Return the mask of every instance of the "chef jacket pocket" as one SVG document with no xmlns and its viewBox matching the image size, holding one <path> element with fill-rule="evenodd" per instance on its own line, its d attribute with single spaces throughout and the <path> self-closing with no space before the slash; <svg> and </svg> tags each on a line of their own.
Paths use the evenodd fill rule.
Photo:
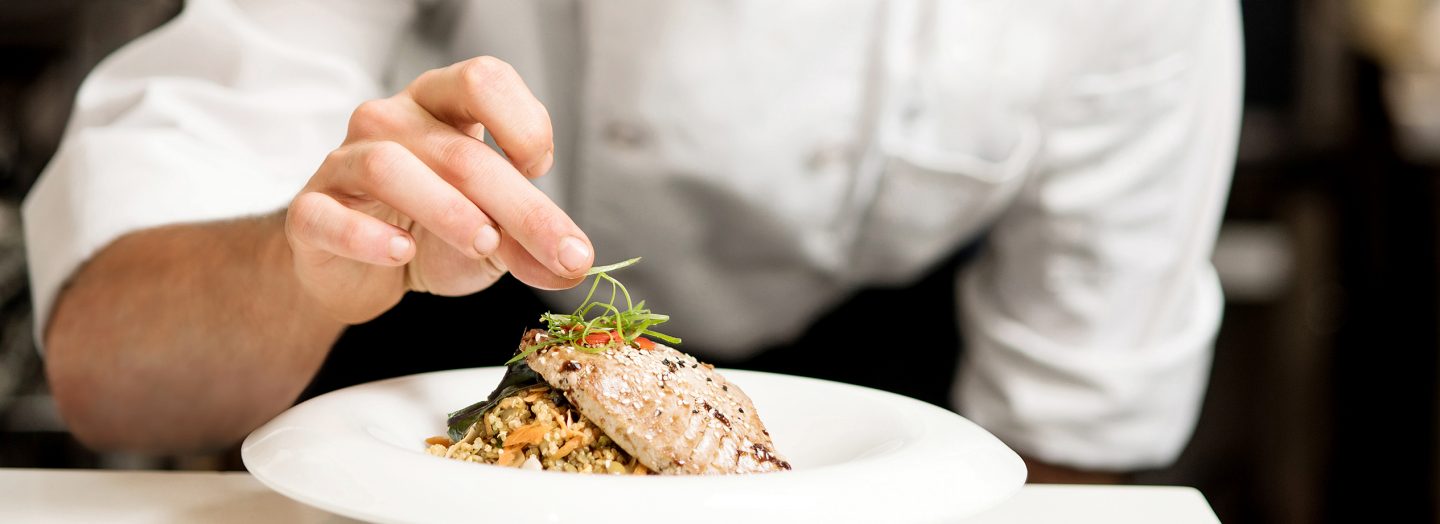
<svg viewBox="0 0 1440 524">
<path fill-rule="evenodd" d="M 965 141 L 947 144 L 934 140 L 910 140 L 900 136 L 886 148 L 872 197 L 857 239 L 855 257 L 858 268 L 867 280 L 900 281 L 910 278 L 984 231 L 1012 200 L 1032 167 L 1040 143 L 1038 128 L 1032 122 L 1013 125 L 1008 147 L 1000 148 L 991 143 L 983 146 Z"/>
</svg>

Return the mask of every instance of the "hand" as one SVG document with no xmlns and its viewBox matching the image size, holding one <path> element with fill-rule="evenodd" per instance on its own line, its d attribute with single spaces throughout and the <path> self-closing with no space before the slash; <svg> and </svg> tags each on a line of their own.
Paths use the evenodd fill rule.
<svg viewBox="0 0 1440 524">
<path fill-rule="evenodd" d="M 1129 482 L 1130 474 L 1123 472 L 1113 472 L 1082 470 L 1042 462 L 1026 457 L 1022 457 L 1028 470 L 1027 483 L 1038 484 L 1124 484 Z"/>
<path fill-rule="evenodd" d="M 285 229 L 299 283 L 337 320 L 354 324 L 372 319 L 390 308 L 409 290 L 454 296 L 470 294 L 488 287 L 508 270 L 525 283 L 544 289 L 574 287 L 594 261 L 592 244 L 574 222 L 527 179 L 543 175 L 553 164 L 553 138 L 548 113 L 509 64 L 491 57 L 480 57 L 422 74 L 402 92 L 390 98 L 365 102 L 352 114 L 345 142 L 330 154 L 288 208 Z M 482 141 L 486 128 L 506 155 L 501 155 Z"/>
</svg>

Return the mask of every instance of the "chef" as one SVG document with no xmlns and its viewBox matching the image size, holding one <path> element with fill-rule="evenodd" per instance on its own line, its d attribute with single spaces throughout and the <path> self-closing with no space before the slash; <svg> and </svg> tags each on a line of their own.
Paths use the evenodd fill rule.
<svg viewBox="0 0 1440 524">
<path fill-rule="evenodd" d="M 1032 480 L 1115 480 L 1119 473 L 1172 463 L 1193 432 L 1223 302 L 1209 257 L 1233 167 L 1240 101 L 1238 7 L 1234 1 L 1172 0 L 1145 2 L 810 2 L 193 0 L 175 20 L 108 57 L 84 82 L 61 148 L 24 204 L 38 330 L 56 402 L 75 436 L 92 447 L 170 452 L 227 446 L 290 405 L 341 352 L 399 375 L 410 362 L 453 368 L 474 346 L 430 347 L 434 330 L 461 341 L 495 330 L 483 312 L 512 310 L 514 292 L 491 289 L 504 273 L 540 290 L 572 289 L 590 266 L 642 255 L 645 262 L 618 275 L 653 307 L 676 319 L 665 329 L 714 359 L 738 359 L 799 339 L 816 319 L 865 286 L 904 286 L 941 266 L 953 315 L 891 305 L 892 316 L 854 327 L 847 340 L 876 358 L 903 359 L 911 348 L 963 336 L 939 349 L 960 357 L 951 405 L 1032 460 Z M 491 300 L 481 309 L 409 307 L 441 296 Z M 574 291 L 543 294 L 549 308 L 573 308 Z M 519 331 L 506 325 L 510 347 L 492 350 L 481 363 L 504 361 Z M 347 336 L 388 319 L 383 336 Z"/>
</svg>

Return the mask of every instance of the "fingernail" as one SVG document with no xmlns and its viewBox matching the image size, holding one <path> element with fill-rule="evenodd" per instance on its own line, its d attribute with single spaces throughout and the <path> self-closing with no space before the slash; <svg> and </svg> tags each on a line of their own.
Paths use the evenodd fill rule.
<svg viewBox="0 0 1440 524">
<path fill-rule="evenodd" d="M 591 255 L 589 247 L 582 241 L 575 237 L 567 237 L 561 241 L 559 248 L 558 257 L 559 262 L 568 270 L 572 272 L 578 272 L 584 269 L 588 263 Z"/>
<path fill-rule="evenodd" d="M 391 258 L 397 261 L 403 260 L 408 253 L 411 243 L 409 239 L 404 236 L 397 235 L 391 238 L 389 244 L 389 254 Z"/>
<path fill-rule="evenodd" d="M 528 172 L 528 176 L 533 177 L 537 177 L 545 175 L 553 167 L 554 159 L 553 148 L 549 150 L 541 161 L 533 165 Z"/>
<path fill-rule="evenodd" d="M 488 256 L 494 253 L 498 247 L 499 241 L 499 234 L 495 227 L 488 224 L 484 224 L 480 228 L 473 241 L 473 246 L 477 253 L 482 256 Z"/>
</svg>

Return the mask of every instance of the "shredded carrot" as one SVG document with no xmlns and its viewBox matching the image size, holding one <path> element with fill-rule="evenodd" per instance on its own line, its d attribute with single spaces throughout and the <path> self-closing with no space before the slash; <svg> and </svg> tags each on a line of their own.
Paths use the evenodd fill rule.
<svg viewBox="0 0 1440 524">
<path fill-rule="evenodd" d="M 523 459 L 523 453 L 520 453 L 519 448 L 510 448 L 506 447 L 502 452 L 497 461 L 497 465 L 506 466 L 517 466 L 520 464 L 512 464 L 517 457 Z"/>
<path fill-rule="evenodd" d="M 562 459 L 581 445 L 582 441 L 581 437 L 577 436 L 567 441 L 563 446 L 558 449 L 552 458 L 556 460 Z"/>
<path fill-rule="evenodd" d="M 509 433 L 504 441 L 502 447 L 507 450 L 525 445 L 536 444 L 540 442 L 549 429 L 547 425 L 538 422 L 519 427 Z"/>
<path fill-rule="evenodd" d="M 434 436 L 426 439 L 425 442 L 427 445 L 435 445 L 437 444 L 442 445 L 448 448 L 455 443 L 449 438 L 445 436 Z"/>
</svg>

